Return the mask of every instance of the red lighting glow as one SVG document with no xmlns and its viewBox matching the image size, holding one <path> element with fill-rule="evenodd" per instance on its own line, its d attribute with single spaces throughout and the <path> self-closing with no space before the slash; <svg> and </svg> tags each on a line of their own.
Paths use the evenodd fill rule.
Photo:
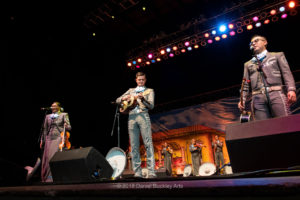
<svg viewBox="0 0 300 200">
<path fill-rule="evenodd" d="M 214 40 L 210 39 L 207 41 L 209 44 L 213 43 L 213 41 Z"/>
<path fill-rule="evenodd" d="M 296 4 L 294 1 L 290 1 L 288 4 L 289 9 L 290 8 L 294 8 Z"/>
<path fill-rule="evenodd" d="M 267 18 L 264 22 L 264 24 L 269 24 L 270 22 L 269 18 L 268 20 Z"/>
<path fill-rule="evenodd" d="M 126 64 L 128 65 L 126 66 L 131 67 L 132 65 L 132 63 L 130 62 Z"/>
<path fill-rule="evenodd" d="M 139 58 L 138 57 L 137 62 L 141 63 L 143 61 L 141 60 L 143 59 Z"/>
<path fill-rule="evenodd" d="M 275 15 L 276 14 L 276 10 L 274 9 L 270 11 L 271 16 L 272 15 Z"/>
<path fill-rule="evenodd" d="M 160 53 L 162 55 L 164 55 L 166 53 L 165 50 L 161 50 Z"/>
<path fill-rule="evenodd" d="M 235 31 L 231 31 L 229 34 L 231 35 L 229 36 L 234 36 L 235 35 Z"/>
<path fill-rule="evenodd" d="M 179 48 L 177 46 L 173 46 L 172 50 L 173 49 L 175 51 Z"/>
</svg>

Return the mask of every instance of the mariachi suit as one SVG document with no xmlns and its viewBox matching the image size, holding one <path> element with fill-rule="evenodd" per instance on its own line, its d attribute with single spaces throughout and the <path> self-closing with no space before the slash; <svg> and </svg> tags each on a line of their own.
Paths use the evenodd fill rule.
<svg viewBox="0 0 300 200">
<path fill-rule="evenodd" d="M 244 64 L 244 77 L 246 80 L 250 80 L 250 83 L 245 81 L 244 87 L 244 91 L 243 100 L 245 103 L 246 97 L 250 94 L 250 90 L 252 90 L 252 101 L 251 105 L 255 120 L 267 119 L 272 117 L 286 116 L 290 114 L 289 107 L 287 103 L 287 92 L 296 90 L 294 79 L 287 61 L 283 52 L 267 52 L 265 57 L 261 61 L 263 67 L 262 68 L 270 100 L 271 112 L 268 108 L 268 103 L 267 98 L 264 87 L 263 80 L 259 71 L 258 63 L 256 59 L 252 59 Z"/>
<path fill-rule="evenodd" d="M 129 111 L 128 120 L 128 130 L 130 141 L 131 147 L 132 163 L 132 167 L 135 173 L 141 175 L 141 169 L 140 146 L 140 134 L 141 134 L 146 151 L 147 155 L 147 167 L 149 171 L 149 175 L 155 175 L 154 169 L 155 165 L 154 150 L 152 139 L 151 121 L 149 115 L 147 111 L 154 108 L 154 89 L 144 87 L 142 91 L 137 90 L 139 87 L 136 88 L 131 88 L 115 101 L 120 105 L 122 97 L 129 95 L 136 96 L 139 92 L 143 92 L 149 90 L 149 94 L 144 95 L 144 101 L 138 98 L 137 101 L 137 106 Z"/>
<path fill-rule="evenodd" d="M 172 175 L 172 154 L 168 149 L 168 147 L 164 147 L 162 150 L 162 154 L 164 155 L 164 166 L 166 169 L 167 176 L 168 175 Z"/>
<path fill-rule="evenodd" d="M 193 174 L 194 176 L 198 176 L 199 174 L 199 168 L 201 164 L 202 153 L 201 155 L 202 148 L 199 147 L 194 145 L 195 144 L 191 144 L 189 147 L 189 152 L 190 150 L 192 158 Z"/>
<path fill-rule="evenodd" d="M 41 174 L 42 182 L 52 182 L 52 175 L 50 169 L 49 162 L 54 155 L 59 149 L 59 143 L 61 142 L 61 138 L 60 136 L 63 131 L 65 122 L 67 124 L 66 131 L 70 131 L 71 127 L 68 115 L 69 114 L 60 112 L 58 113 L 54 113 L 46 115 L 45 121 L 43 127 L 43 134 L 42 141 L 44 145 L 44 149 L 42 161 L 42 165 Z"/>
</svg>

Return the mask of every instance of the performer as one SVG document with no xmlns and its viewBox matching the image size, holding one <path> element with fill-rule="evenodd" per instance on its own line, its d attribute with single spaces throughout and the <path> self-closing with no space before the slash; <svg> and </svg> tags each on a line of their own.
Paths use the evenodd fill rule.
<svg viewBox="0 0 300 200">
<path fill-rule="evenodd" d="M 172 174 L 172 160 L 173 148 L 172 150 L 171 145 L 170 147 L 166 141 L 163 145 L 162 151 L 162 155 L 164 155 L 164 166 L 166 169 L 166 171 L 167 175 L 171 176 Z"/>
<path fill-rule="evenodd" d="M 132 168 L 132 158 L 131 151 L 131 147 L 129 146 L 126 152 L 127 162 L 127 166 L 128 170 L 130 170 L 131 172 Z"/>
<path fill-rule="evenodd" d="M 255 35 L 251 38 L 250 49 L 253 51 L 254 57 L 244 64 L 244 79 L 248 80 L 244 83 L 243 101 L 243 105 L 245 105 L 245 101 L 251 90 L 252 90 L 252 100 L 251 105 L 254 116 L 254 120 L 261 120 L 275 117 L 286 116 L 290 114 L 289 106 L 296 101 L 296 89 L 294 79 L 287 61 L 283 52 L 267 52 L 267 39 L 263 36 Z M 241 111 L 245 108 L 244 107 L 239 101 L 238 106 Z"/>
<path fill-rule="evenodd" d="M 223 143 L 220 139 L 219 141 L 219 136 L 217 135 L 215 135 L 215 139 L 212 144 L 212 148 L 214 149 L 214 154 L 216 169 L 217 174 L 220 174 L 220 166 L 221 168 L 224 164 L 223 147 Z"/>
<path fill-rule="evenodd" d="M 151 123 L 148 111 L 149 110 L 154 108 L 154 90 L 145 86 L 146 80 L 146 74 L 142 72 L 137 72 L 136 77 L 137 88 L 131 88 L 118 98 L 117 98 L 116 102 L 121 105 L 123 102 L 132 100 L 133 96 L 135 100 L 135 104 L 130 108 L 128 115 L 128 130 L 129 134 L 132 157 L 132 167 L 135 173 L 134 177 L 142 177 L 141 161 L 140 152 L 140 134 L 141 134 L 146 151 L 147 155 L 147 166 L 149 173 L 149 178 L 155 178 L 156 176 L 154 169 L 155 165 L 154 149 L 152 139 Z"/>
<path fill-rule="evenodd" d="M 59 145 L 62 139 L 61 138 L 61 134 L 64 130 L 64 126 L 67 131 L 70 131 L 71 129 L 68 113 L 62 112 L 63 111 L 60 103 L 58 102 L 54 102 L 51 106 L 52 113 L 47 115 L 46 114 L 45 121 L 43 127 L 43 135 L 40 142 L 40 148 L 42 149 L 44 145 L 44 150 L 42 159 L 42 163 L 41 174 L 42 182 L 51 182 L 53 181 L 52 176 L 50 169 L 49 162 L 54 155 L 59 149 Z"/>
<path fill-rule="evenodd" d="M 189 147 L 189 151 L 191 152 L 192 158 L 193 174 L 194 176 L 198 176 L 199 174 L 199 168 L 201 164 L 202 154 L 202 149 L 203 145 L 201 144 L 197 144 L 195 139 L 193 138 L 191 141 L 191 143 Z"/>
</svg>

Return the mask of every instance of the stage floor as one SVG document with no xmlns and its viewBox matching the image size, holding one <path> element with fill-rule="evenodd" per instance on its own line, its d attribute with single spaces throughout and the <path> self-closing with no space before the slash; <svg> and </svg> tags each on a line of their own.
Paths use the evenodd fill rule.
<svg viewBox="0 0 300 200">
<path fill-rule="evenodd" d="M 166 177 L 150 179 L 133 178 L 126 178 L 115 180 L 106 180 L 89 182 L 65 183 L 34 183 L 17 186 L 8 186 L 0 187 L 0 199 L 101 199 L 133 199 L 156 199 L 160 197 L 166 198 L 185 199 L 189 198 L 214 199 L 300 199 L 300 174 L 298 171 L 280 172 L 274 172 L 256 171 L 258 172 L 232 174 L 230 175 L 215 175 L 204 177 Z"/>
</svg>

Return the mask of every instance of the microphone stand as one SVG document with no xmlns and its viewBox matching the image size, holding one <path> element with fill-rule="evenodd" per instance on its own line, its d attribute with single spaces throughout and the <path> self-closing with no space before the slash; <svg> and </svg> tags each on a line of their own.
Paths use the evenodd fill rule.
<svg viewBox="0 0 300 200">
<path fill-rule="evenodd" d="M 118 112 L 119 110 L 119 104 L 117 104 L 116 109 L 115 115 L 114 118 L 113 125 L 111 133 L 111 136 L 113 136 L 113 135 L 115 124 L 116 119 L 117 119 L 117 123 L 118 127 L 117 126 L 118 136 L 118 146 L 120 149 L 120 126 L 119 117 L 120 113 Z"/>
<path fill-rule="evenodd" d="M 258 59 L 256 54 L 254 54 L 254 56 L 256 59 L 258 63 L 258 70 L 260 73 L 260 75 L 262 79 L 264 87 L 267 100 L 267 105 L 270 112 L 271 117 L 273 117 L 274 116 L 270 105 L 270 99 L 269 94 L 267 88 L 267 86 L 264 73 L 262 67 L 263 69 L 263 65 L 262 62 Z"/>
</svg>

